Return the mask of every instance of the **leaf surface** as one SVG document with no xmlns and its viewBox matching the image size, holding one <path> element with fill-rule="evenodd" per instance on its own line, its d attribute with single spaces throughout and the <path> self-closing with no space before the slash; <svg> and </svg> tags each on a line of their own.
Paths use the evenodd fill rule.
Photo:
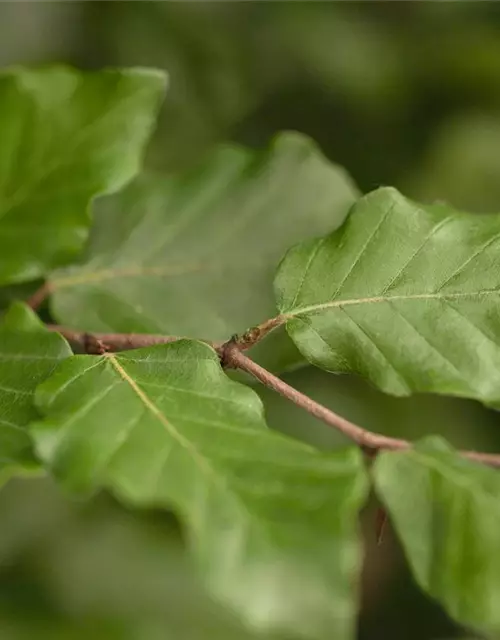
<svg viewBox="0 0 500 640">
<path fill-rule="evenodd" d="M 497 635 L 500 631 L 500 609 L 498 605 L 500 594 L 500 545 L 498 532 L 500 528 L 500 477 L 497 471 L 464 459 L 440 438 L 428 438 L 407 451 L 382 453 L 377 458 L 374 468 L 374 475 L 377 492 L 389 511 L 390 517 L 401 540 L 414 575 L 421 588 L 442 603 L 450 615 L 463 624 Z"/>
<path fill-rule="evenodd" d="M 82 249 L 90 224 L 88 207 L 92 198 L 98 195 L 115 191 L 137 173 L 146 141 L 152 129 L 165 86 L 165 75 L 158 71 L 135 69 L 81 73 L 62 66 L 33 70 L 16 67 L 0 73 L 0 283 L 17 282 L 36 278 L 45 274 L 49 267 L 59 266 L 71 259 Z"/>
<path fill-rule="evenodd" d="M 275 283 L 279 309 L 286 316 L 288 332 L 304 356 L 317 365 L 332 371 L 358 373 L 368 378 L 385 392 L 401 396 L 416 392 L 431 392 L 475 398 L 492 405 L 500 405 L 500 216 L 472 215 L 458 212 L 445 205 L 422 206 L 406 199 L 392 188 L 382 188 L 364 197 L 354 206 L 344 226 L 329 236 L 301 244 L 291 249 L 282 261 Z"/>
<path fill-rule="evenodd" d="M 75 325 L 90 331 L 165 333 L 203 339 L 224 340 L 273 315 L 272 275 L 283 250 L 300 239 L 327 232 L 341 224 L 358 191 L 344 171 L 328 162 L 310 139 L 298 134 L 287 133 L 279 136 L 265 153 L 254 153 L 235 146 L 220 147 L 195 171 L 172 178 L 161 176 L 145 176 L 116 197 L 105 200 L 97 217 L 86 261 L 81 265 L 54 272 L 51 279 L 53 312 L 60 322 Z M 284 349 L 291 343 L 288 339 L 278 346 Z"/>
<path fill-rule="evenodd" d="M 293 637 L 317 639 L 329 638 L 334 628 L 337 639 L 352 639 L 356 612 L 357 578 L 360 568 L 361 552 L 357 529 L 358 512 L 366 498 L 367 484 L 361 454 L 356 448 L 328 455 L 266 429 L 261 401 L 252 390 L 227 378 L 214 351 L 203 343 L 184 341 L 114 355 L 73 357 L 37 390 L 37 405 L 47 419 L 32 426 L 38 453 L 62 483 L 74 491 L 86 492 L 104 486 L 134 505 L 173 506 L 182 518 L 197 561 L 211 591 L 236 610 L 254 627 L 291 633 Z"/>
<path fill-rule="evenodd" d="M 50 376 L 60 361 L 72 355 L 71 349 L 62 337 L 46 330 L 33 312 L 20 303 L 16 303 L 7 312 L 0 327 L 0 478 L 4 478 L 9 470 L 17 468 L 34 468 L 36 464 L 32 449 L 32 440 L 25 426 L 38 415 L 34 407 L 34 393 L 37 386 Z"/>
</svg>

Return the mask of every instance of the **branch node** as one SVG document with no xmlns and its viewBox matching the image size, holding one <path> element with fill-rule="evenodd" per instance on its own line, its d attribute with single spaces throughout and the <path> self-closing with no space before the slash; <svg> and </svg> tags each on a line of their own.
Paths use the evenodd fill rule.
<svg viewBox="0 0 500 640">
<path fill-rule="evenodd" d="M 370 461 L 371 462 L 373 462 L 379 452 L 379 449 L 369 444 L 363 443 L 359 445 L 362 451 Z"/>
<path fill-rule="evenodd" d="M 281 314 L 249 329 L 240 336 L 236 335 L 231 338 L 242 352 L 249 349 L 259 342 L 264 338 L 272 331 L 283 324 L 285 321 L 285 317 Z"/>
<path fill-rule="evenodd" d="M 225 369 L 234 369 L 239 368 L 237 364 L 234 357 L 234 352 L 240 353 L 240 338 L 235 334 L 227 341 L 221 345 L 218 349 L 221 365 Z"/>
<path fill-rule="evenodd" d="M 83 333 L 83 349 L 86 354 L 95 355 L 102 355 L 110 350 L 110 346 L 104 343 L 101 339 L 97 338 L 91 333 Z"/>
</svg>

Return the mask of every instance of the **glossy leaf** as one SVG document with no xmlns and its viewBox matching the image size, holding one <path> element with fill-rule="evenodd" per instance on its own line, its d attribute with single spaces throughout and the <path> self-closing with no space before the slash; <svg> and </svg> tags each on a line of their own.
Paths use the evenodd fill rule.
<svg viewBox="0 0 500 640">
<path fill-rule="evenodd" d="M 97 219 L 86 261 L 82 265 L 55 272 L 50 280 L 54 293 L 52 309 L 59 321 L 94 331 L 161 332 L 196 338 L 226 339 L 273 314 L 272 275 L 283 250 L 300 239 L 327 232 L 341 224 L 357 193 L 351 181 L 342 170 L 326 161 L 312 141 L 298 134 L 287 133 L 278 137 L 267 152 L 256 154 L 234 146 L 221 147 L 200 167 L 191 173 L 173 178 L 147 175 L 116 197 L 107 200 Z"/>
<path fill-rule="evenodd" d="M 500 595 L 500 545 L 498 533 L 500 526 L 500 478 L 498 471 L 464 460 L 440 438 L 429 438 L 406 452 L 381 453 L 375 462 L 374 473 L 377 492 L 389 511 L 390 517 L 401 540 L 414 575 L 421 588 L 442 603 L 450 615 L 461 623 L 495 634 L 500 633 L 500 610 L 498 606 Z"/>
<path fill-rule="evenodd" d="M 475 398 L 500 407 L 500 216 L 476 216 L 458 212 L 445 205 L 422 206 L 412 202 L 390 188 L 382 188 L 364 197 L 354 206 L 344 226 L 336 232 L 322 239 L 306 242 L 291 249 L 282 261 L 275 283 L 279 307 L 287 319 L 287 330 L 299 349 L 311 362 L 328 370 L 356 372 L 368 378 L 387 393 L 403 396 L 415 392 L 433 392 Z"/>
<path fill-rule="evenodd" d="M 38 453 L 64 486 L 84 493 L 104 486 L 134 505 L 174 506 L 187 528 L 189 541 L 210 589 L 255 627 L 289 632 L 303 638 L 337 638 L 352 638 L 356 609 L 356 585 L 362 554 L 357 533 L 357 515 L 366 497 L 367 485 L 361 454 L 356 448 L 328 455 L 266 429 L 261 402 L 252 390 L 231 380 L 223 373 L 216 353 L 204 343 L 185 341 L 116 355 L 74 356 L 37 390 L 37 404 L 47 419 L 32 426 Z"/>
<path fill-rule="evenodd" d="M 34 407 L 34 394 L 36 387 L 52 373 L 59 362 L 73 353 L 62 337 L 46 330 L 33 312 L 20 303 L 15 303 L 4 317 L 0 330 L 0 480 L 7 475 L 8 470 L 19 468 L 32 468 L 37 466 L 33 455 L 31 438 L 25 426 L 38 415 Z"/>
<path fill-rule="evenodd" d="M 0 283 L 17 282 L 36 278 L 46 273 L 49 267 L 59 266 L 71 259 L 82 249 L 90 224 L 88 209 L 91 199 L 97 195 L 115 191 L 137 173 L 146 141 L 152 129 L 159 104 L 164 92 L 165 75 L 158 71 L 134 69 L 82 73 L 63 67 L 46 68 L 34 71 L 16 67 L 0 73 Z"/>
</svg>

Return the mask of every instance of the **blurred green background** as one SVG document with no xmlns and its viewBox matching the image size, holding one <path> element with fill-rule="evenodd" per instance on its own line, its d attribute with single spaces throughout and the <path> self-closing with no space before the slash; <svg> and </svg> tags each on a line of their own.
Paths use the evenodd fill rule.
<svg viewBox="0 0 500 640">
<path fill-rule="evenodd" d="M 277 130 L 292 129 L 314 136 L 327 156 L 346 167 L 364 192 L 381 185 L 394 185 L 407 195 L 425 201 L 440 199 L 472 212 L 500 212 L 500 4 L 493 2 L 80 2 L 4 2 L 0 4 L 0 65 L 64 62 L 86 69 L 112 65 L 141 65 L 165 68 L 170 72 L 170 89 L 147 164 L 171 172 L 190 166 L 219 141 L 235 140 L 253 147 L 263 147 Z M 251 635 L 204 593 L 182 549 L 182 536 L 173 517 L 164 513 L 132 513 L 105 494 L 88 503 L 71 502 L 47 479 L 12 480 L 0 493 L 0 638 L 147 640 L 250 639 Z M 358 380 L 305 369 L 286 376 L 292 384 L 364 426 L 388 434 L 413 438 L 440 431 L 456 446 L 500 451 L 500 422 L 496 414 L 475 403 L 436 397 L 388 398 Z M 390 529 L 380 547 L 375 544 L 373 503 L 362 518 L 367 547 L 359 637 L 363 640 L 385 639 L 434 640 L 468 636 L 415 588 Z M 271 426 L 328 449 L 343 444 L 337 435 L 267 391 L 262 392 Z"/>
</svg>

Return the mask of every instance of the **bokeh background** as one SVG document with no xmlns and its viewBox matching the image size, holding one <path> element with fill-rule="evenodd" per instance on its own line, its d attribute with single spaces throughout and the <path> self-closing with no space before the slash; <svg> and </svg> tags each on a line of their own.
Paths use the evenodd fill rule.
<svg viewBox="0 0 500 640">
<path fill-rule="evenodd" d="M 407 195 L 425 201 L 440 199 L 472 212 L 500 212 L 500 4 L 493 2 L 82 2 L 0 2 L 0 65 L 64 62 L 86 69 L 112 65 L 145 65 L 168 69 L 172 82 L 147 164 L 170 173 L 193 165 L 219 141 L 234 140 L 256 148 L 264 146 L 275 132 L 289 128 L 314 136 L 328 157 L 347 168 L 364 192 L 382 185 L 394 185 Z M 160 512 L 131 513 L 105 493 L 84 504 L 70 500 L 46 478 L 11 480 L 0 492 L 0 638 L 4 640 L 39 639 L 151 640 L 252 639 L 231 615 L 209 599 L 198 582 L 182 546 L 182 535 L 173 516 Z M 456 446 L 500 451 L 500 422 L 497 415 L 476 403 L 429 396 L 401 399 L 388 398 L 356 378 L 333 376 L 308 368 L 286 376 L 292 384 L 371 430 L 413 438 L 440 431 Z M 367 549 L 359 639 L 433 640 L 471 637 L 450 622 L 440 608 L 421 595 L 411 580 L 403 556 L 389 527 L 381 546 L 376 546 L 373 503 L 362 517 Z M 338 436 L 269 392 L 263 391 L 269 422 L 274 427 L 328 449 L 342 444 Z"/>
</svg>

